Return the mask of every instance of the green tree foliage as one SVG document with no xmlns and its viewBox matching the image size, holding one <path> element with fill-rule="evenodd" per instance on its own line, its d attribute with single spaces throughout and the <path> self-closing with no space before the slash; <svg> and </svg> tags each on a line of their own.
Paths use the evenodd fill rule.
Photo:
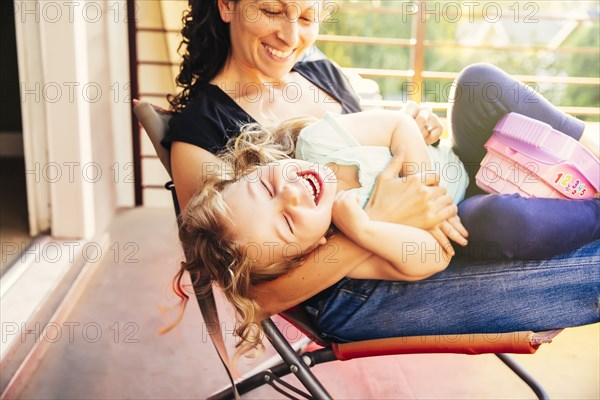
<svg viewBox="0 0 600 400">
<path fill-rule="evenodd" d="M 562 2 L 551 1 L 523 2 L 512 1 L 478 2 L 470 8 L 465 2 L 431 1 L 426 2 L 428 13 L 416 12 L 412 4 L 406 1 L 363 1 L 341 1 L 332 16 L 321 25 L 321 34 L 378 38 L 410 39 L 414 37 L 415 24 L 425 19 L 425 34 L 428 45 L 425 52 L 425 71 L 457 72 L 469 64 L 483 62 L 494 64 L 514 75 L 582 77 L 600 77 L 600 26 L 599 22 L 600 4 L 596 1 Z M 318 42 L 318 47 L 331 58 L 344 67 L 403 70 L 411 70 L 411 48 L 393 45 L 378 45 L 329 42 Z M 531 84 L 556 105 L 595 107 L 600 106 L 600 86 L 570 85 L 551 83 Z M 384 99 L 407 99 L 408 78 L 373 78 L 379 85 Z M 430 79 L 425 82 L 423 101 L 446 102 L 450 79 Z M 584 53 L 563 52 L 563 48 L 586 48 Z M 539 49 L 551 44 L 558 45 L 558 51 Z M 575 27 L 573 21 L 581 20 Z"/>
</svg>

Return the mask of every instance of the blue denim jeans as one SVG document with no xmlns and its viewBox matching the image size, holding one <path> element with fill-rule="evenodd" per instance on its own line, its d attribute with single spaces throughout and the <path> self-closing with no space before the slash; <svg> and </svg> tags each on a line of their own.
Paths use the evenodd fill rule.
<svg viewBox="0 0 600 400">
<path fill-rule="evenodd" d="M 306 306 L 323 335 L 337 341 L 351 341 L 400 336 L 472 333 L 496 333 L 526 330 L 539 331 L 600 322 L 600 241 L 595 241 L 577 250 L 544 261 L 507 261 L 488 263 L 454 259 L 446 270 L 422 281 L 411 282 L 343 279 L 329 292 L 329 296 Z"/>
</svg>

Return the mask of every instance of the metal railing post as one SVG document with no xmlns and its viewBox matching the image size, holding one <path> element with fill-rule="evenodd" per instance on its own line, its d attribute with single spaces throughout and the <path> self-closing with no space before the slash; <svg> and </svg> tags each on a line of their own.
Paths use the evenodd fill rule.
<svg viewBox="0 0 600 400">
<path fill-rule="evenodd" d="M 133 99 L 137 99 L 139 96 L 138 73 L 137 44 L 136 9 L 135 0 L 127 0 L 127 19 L 128 27 L 129 49 L 130 85 L 130 91 L 132 122 L 132 145 L 133 149 L 135 205 L 139 206 L 143 205 L 142 177 L 141 162 L 141 147 L 140 128 L 136 117 L 133 111 Z"/>
<path fill-rule="evenodd" d="M 426 15 L 419 9 L 413 20 L 413 35 L 415 42 L 411 50 L 411 68 L 413 72 L 412 83 L 415 87 L 416 90 L 409 92 L 409 99 L 417 102 L 421 102 L 425 100 L 423 97 L 423 73 L 425 66 L 425 45 L 426 23 Z M 418 7 L 426 7 L 426 1 L 423 1 Z"/>
</svg>

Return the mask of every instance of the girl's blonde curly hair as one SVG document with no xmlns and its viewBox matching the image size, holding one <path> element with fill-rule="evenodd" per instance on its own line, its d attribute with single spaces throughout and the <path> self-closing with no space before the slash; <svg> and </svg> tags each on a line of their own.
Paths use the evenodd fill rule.
<svg viewBox="0 0 600 400">
<path fill-rule="evenodd" d="M 257 166 L 284 159 L 293 157 L 297 138 L 301 129 L 316 119 L 309 117 L 290 119 L 273 129 L 264 128 L 257 124 L 250 124 L 243 127 L 239 136 L 229 141 L 224 151 L 219 154 L 220 164 L 216 167 L 217 172 L 208 178 L 200 192 L 194 195 L 180 215 L 181 221 L 179 236 L 184 252 L 185 259 L 173 280 L 173 289 L 181 299 L 179 316 L 172 324 L 162 329 L 163 334 L 173 328 L 181 319 L 187 302 L 189 298 L 182 286 L 182 279 L 185 271 L 189 271 L 196 289 L 206 295 L 213 283 L 217 283 L 235 309 L 238 320 L 235 331 L 241 340 L 238 344 L 238 354 L 261 348 L 262 329 L 259 322 L 262 317 L 260 307 L 253 295 L 253 286 L 276 278 L 302 263 L 303 256 L 272 264 L 264 268 L 256 268 L 253 260 L 246 252 L 246 246 L 236 240 L 235 229 L 228 216 L 228 209 L 222 195 L 223 190 Z"/>
</svg>

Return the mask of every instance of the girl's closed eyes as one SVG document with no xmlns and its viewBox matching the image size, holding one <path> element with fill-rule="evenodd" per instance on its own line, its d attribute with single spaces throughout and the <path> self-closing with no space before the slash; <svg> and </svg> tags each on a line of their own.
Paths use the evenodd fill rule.
<svg viewBox="0 0 600 400">
<path fill-rule="evenodd" d="M 263 180 L 261 178 L 260 182 L 270 198 L 274 198 L 274 192 L 272 188 Z M 292 223 L 289 216 L 284 213 L 283 212 L 282 216 L 289 230 L 292 234 L 293 236 L 294 230 L 292 226 Z"/>
<path fill-rule="evenodd" d="M 289 159 L 263 165 L 229 185 L 223 192 L 223 198 L 229 209 L 229 219 L 236 237 L 241 243 L 258 248 L 261 259 L 256 261 L 258 266 L 289 260 L 313 249 L 316 243 L 324 243 L 324 236 L 331 224 L 331 211 L 338 183 L 332 179 L 325 179 L 331 172 L 325 167 L 300 160 Z M 307 180 L 319 180 L 318 188 Z"/>
</svg>

